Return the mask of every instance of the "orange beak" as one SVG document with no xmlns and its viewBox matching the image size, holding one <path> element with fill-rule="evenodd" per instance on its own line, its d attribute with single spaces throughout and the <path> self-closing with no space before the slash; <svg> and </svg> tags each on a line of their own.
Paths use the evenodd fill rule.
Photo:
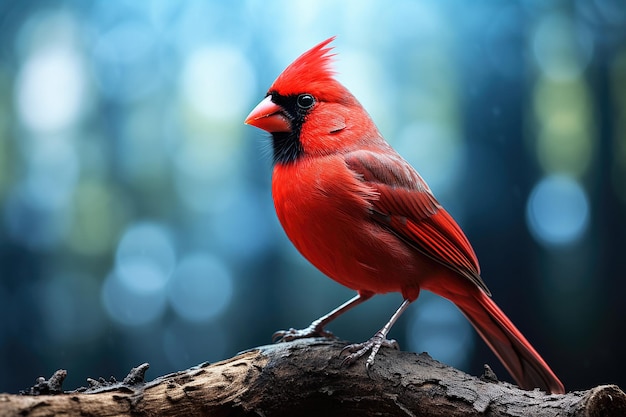
<svg viewBox="0 0 626 417">
<path fill-rule="evenodd" d="M 258 104 L 250 113 L 245 120 L 244 123 L 264 130 L 271 133 L 278 132 L 291 132 L 292 130 L 289 119 L 285 116 L 283 108 L 277 105 L 271 101 L 271 96 L 268 96 Z"/>
</svg>

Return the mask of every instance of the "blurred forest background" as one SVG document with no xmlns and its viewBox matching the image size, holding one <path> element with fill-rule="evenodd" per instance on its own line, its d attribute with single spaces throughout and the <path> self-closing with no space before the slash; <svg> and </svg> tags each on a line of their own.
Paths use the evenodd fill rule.
<svg viewBox="0 0 626 417">
<path fill-rule="evenodd" d="M 149 361 L 149 378 L 207 361 L 218 361 L 255 346 L 270 343 L 274 330 L 305 326 L 354 294 L 320 274 L 294 251 L 276 220 L 270 193 L 271 164 L 266 134 L 242 122 L 284 67 L 308 48 L 335 34 L 338 77 L 359 98 L 393 146 L 421 172 L 438 198 L 464 228 L 480 259 L 484 278 L 496 300 L 572 391 L 610 382 L 626 387 L 626 6 L 624 0 L 541 1 L 455 0 L 222 2 L 205 0 L 25 0 L 0 2 L 0 392 L 16 392 L 61 367 L 69 370 L 66 389 L 86 385 L 86 377 L 123 377 L 131 367 Z M 406 351 L 428 351 L 434 358 L 479 375 L 485 362 L 491 364 L 501 379 L 511 379 L 453 304 L 425 292 L 390 333 Z M 355 342 L 366 340 L 384 324 L 402 300 L 397 293 L 374 298 L 329 326 L 337 335 Z"/>
</svg>

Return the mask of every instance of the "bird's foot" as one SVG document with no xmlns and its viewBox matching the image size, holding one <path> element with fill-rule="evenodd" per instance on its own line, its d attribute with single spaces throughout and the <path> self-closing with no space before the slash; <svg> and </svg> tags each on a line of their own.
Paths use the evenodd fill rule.
<svg viewBox="0 0 626 417">
<path fill-rule="evenodd" d="M 316 337 L 335 338 L 332 332 L 326 331 L 323 327 L 319 325 L 314 322 L 311 325 L 304 329 L 297 329 L 291 328 L 288 330 L 283 330 L 275 332 L 272 337 L 272 342 L 287 342 L 298 339 L 305 338 Z"/>
<path fill-rule="evenodd" d="M 349 354 L 342 360 L 342 365 L 349 366 L 355 362 L 369 351 L 371 352 L 366 362 L 366 367 L 368 370 L 373 363 L 376 355 L 380 348 L 383 346 L 395 349 L 400 349 L 398 344 L 394 339 L 388 340 L 382 333 L 378 332 L 366 342 L 348 345 L 344 347 L 341 353 L 348 352 Z"/>
</svg>

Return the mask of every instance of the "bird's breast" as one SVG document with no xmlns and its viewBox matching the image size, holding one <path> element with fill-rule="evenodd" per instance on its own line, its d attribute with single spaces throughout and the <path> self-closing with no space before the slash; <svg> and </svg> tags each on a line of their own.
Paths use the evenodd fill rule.
<svg viewBox="0 0 626 417">
<path fill-rule="evenodd" d="M 352 289 L 377 293 L 401 291 L 412 282 L 407 283 L 407 276 L 414 281 L 417 274 L 414 259 L 415 253 L 393 234 L 371 219 L 372 201 L 377 198 L 376 190 L 361 181 L 346 165 L 341 157 L 326 157 L 313 160 L 275 166 L 272 181 L 272 192 L 277 216 L 288 237 L 303 256 L 330 278 Z"/>
</svg>

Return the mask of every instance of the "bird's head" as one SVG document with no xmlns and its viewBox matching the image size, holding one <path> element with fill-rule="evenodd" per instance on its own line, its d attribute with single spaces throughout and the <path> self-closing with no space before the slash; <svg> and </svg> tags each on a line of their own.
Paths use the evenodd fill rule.
<svg viewBox="0 0 626 417">
<path fill-rule="evenodd" d="M 297 160 L 304 155 L 312 155 L 327 154 L 346 149 L 358 141 L 360 131 L 370 127 L 371 121 L 359 103 L 345 87 L 335 79 L 331 65 L 334 54 L 329 53 L 333 49 L 327 45 L 335 38 L 331 37 L 317 45 L 300 56 L 281 73 L 269 89 L 265 98 L 251 112 L 244 122 L 262 129 L 272 134 L 273 143 L 274 163 L 289 163 Z"/>
</svg>

